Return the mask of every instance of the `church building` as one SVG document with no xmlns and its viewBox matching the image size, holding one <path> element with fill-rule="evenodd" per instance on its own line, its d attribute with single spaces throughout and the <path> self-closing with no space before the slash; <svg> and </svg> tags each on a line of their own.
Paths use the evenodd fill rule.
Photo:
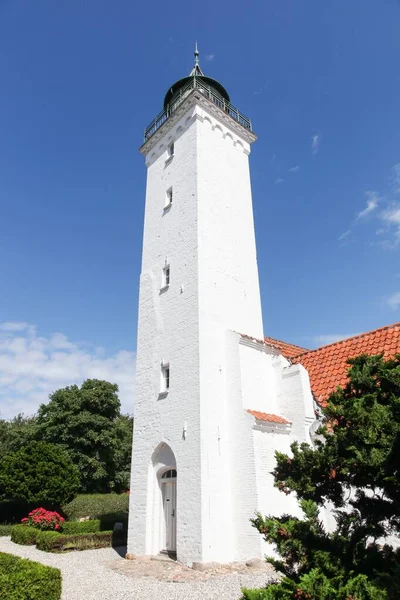
<svg viewBox="0 0 400 600">
<path fill-rule="evenodd" d="M 256 252 L 249 165 L 251 147 L 256 138 L 250 119 L 232 105 L 226 88 L 202 72 L 196 46 L 194 66 L 190 74 L 172 85 L 165 95 L 163 111 L 148 125 L 141 151 L 146 160 L 147 178 L 142 264 L 140 280 L 135 412 L 128 543 L 128 554 L 156 555 L 163 551 L 190 565 L 194 562 L 232 562 L 263 556 L 267 546 L 249 521 L 256 510 L 264 514 L 300 513 L 295 499 L 273 488 L 274 451 L 289 452 L 292 441 L 312 443 L 317 426 L 316 409 L 337 386 L 346 382 L 346 359 L 364 353 L 400 354 L 400 323 L 311 351 L 264 336 Z"/>
</svg>

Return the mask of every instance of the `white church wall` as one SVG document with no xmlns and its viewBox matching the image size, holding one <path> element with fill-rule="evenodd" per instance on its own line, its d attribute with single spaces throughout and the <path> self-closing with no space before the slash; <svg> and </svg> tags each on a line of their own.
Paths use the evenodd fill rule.
<svg viewBox="0 0 400 600">
<path fill-rule="evenodd" d="M 276 465 L 275 451 L 284 452 L 290 454 L 290 445 L 294 440 L 291 430 L 285 430 L 280 426 L 276 427 L 272 426 L 267 430 L 263 430 L 256 428 L 253 431 L 253 438 L 257 477 L 257 489 L 258 503 L 257 510 L 264 516 L 269 515 L 279 517 L 285 514 L 290 514 L 298 517 L 302 517 L 302 513 L 298 505 L 296 496 L 292 494 L 286 495 L 277 488 L 274 487 L 274 478 L 272 472 Z M 275 552 L 273 546 L 262 539 L 262 554 L 274 556 Z"/>
<path fill-rule="evenodd" d="M 203 108 L 197 107 L 198 211 L 198 238 L 200 363 L 201 445 L 203 516 L 203 561 L 225 561 L 237 558 L 226 539 L 227 531 L 237 527 L 235 511 L 231 519 L 230 498 L 232 494 L 232 479 L 229 481 L 230 452 L 236 440 L 227 446 L 227 423 L 232 401 L 229 384 L 225 376 L 224 352 L 225 330 L 230 329 L 238 331 L 244 328 L 256 335 L 262 332 L 262 322 L 255 245 L 248 158 L 249 146 L 244 140 L 234 140 L 230 131 Z"/>
<path fill-rule="evenodd" d="M 238 334 L 226 332 L 231 330 L 262 338 L 263 334 L 248 160 L 249 144 L 225 125 L 226 114 L 218 123 L 213 109 L 210 113 L 203 106 L 188 106 L 185 113 L 182 105 L 164 130 L 165 134 L 146 155 L 148 169 L 142 267 L 140 290 L 134 445 L 131 490 L 128 553 L 153 554 L 159 551 L 160 538 L 155 529 L 160 516 L 160 494 L 154 453 L 162 442 L 168 445 L 177 462 L 177 555 L 182 563 L 239 560 L 260 554 L 261 538 L 247 520 L 257 506 L 257 482 L 251 417 L 243 408 L 242 386 L 249 404 L 256 393 L 256 384 L 241 373 Z M 269 396 L 272 411 L 274 377 L 260 375 L 258 399 Z M 170 383 L 168 394 L 159 395 L 162 362 L 170 364 Z M 170 266 L 170 284 L 161 291 L 162 268 Z M 270 369 L 271 363 L 254 351 L 257 363 Z M 168 160 L 167 147 L 173 141 L 175 145 L 174 157 Z M 166 208 L 167 190 L 172 186 L 173 203 Z M 250 354 L 246 354 L 244 361 L 251 365 Z"/>
<path fill-rule="evenodd" d="M 249 166 L 249 145 L 235 134 L 235 140 L 225 126 L 199 106 L 197 112 L 199 120 L 197 124 L 198 134 L 197 146 L 198 166 L 198 219 L 199 241 L 199 302 L 200 318 L 219 327 L 262 338 L 263 334 L 260 293 L 258 276 Z"/>
<path fill-rule="evenodd" d="M 175 157 L 168 163 L 166 149 L 155 158 L 148 168 L 142 271 L 140 284 L 134 444 L 131 486 L 128 552 L 136 554 L 152 554 L 161 550 L 153 545 L 152 527 L 156 526 L 151 508 L 151 464 L 153 452 L 160 442 L 165 441 L 175 454 L 177 466 L 177 525 L 178 555 L 182 561 L 202 560 L 200 458 L 199 348 L 197 248 L 196 155 L 196 129 L 193 125 L 175 141 Z M 170 363 L 170 389 L 168 395 L 160 396 L 161 360 Z M 166 262 L 171 266 L 171 278 L 169 288 L 160 293 L 162 270 Z M 172 207 L 164 211 L 166 191 L 172 184 L 174 191 Z M 179 126 L 185 127 L 186 115 Z M 182 433 L 186 423 L 186 439 Z"/>
<path fill-rule="evenodd" d="M 276 381 L 272 362 L 274 356 L 268 352 L 264 345 L 241 338 L 239 346 L 242 393 L 243 408 L 274 414 L 278 412 Z"/>
<path fill-rule="evenodd" d="M 314 411 L 314 401 L 312 396 L 309 378 L 307 371 L 301 364 L 297 364 L 284 367 L 281 371 L 281 392 L 278 399 L 281 413 L 292 423 L 292 435 L 300 442 L 304 442 L 311 443 L 309 428 L 316 418 Z"/>
<path fill-rule="evenodd" d="M 256 427 L 253 432 L 257 477 L 258 503 L 258 511 L 265 515 L 281 516 L 286 513 L 303 519 L 303 514 L 300 508 L 295 494 L 286 495 L 274 486 L 274 479 L 271 473 L 276 465 L 275 451 L 291 454 L 290 446 L 295 441 L 312 443 L 308 432 L 310 425 L 315 420 L 314 403 L 307 371 L 300 365 L 291 365 L 289 361 L 282 356 L 272 356 L 272 368 L 275 385 L 277 412 L 292 423 L 288 429 L 281 426 L 267 425 Z M 263 553 L 269 555 L 275 555 L 273 546 L 263 541 L 262 545 Z"/>
<path fill-rule="evenodd" d="M 225 385 L 224 342 L 224 331 L 213 327 L 209 327 L 203 322 L 200 327 L 200 367 L 201 379 L 200 386 L 201 408 L 201 475 L 202 495 L 203 501 L 202 508 L 203 562 L 215 561 L 226 562 L 233 560 L 232 547 L 228 545 L 230 534 L 229 530 L 232 526 L 232 517 L 229 453 L 227 415 L 230 409 L 230 404 Z"/>
<path fill-rule="evenodd" d="M 251 525 L 249 520 L 258 507 L 257 470 L 255 452 L 254 448 L 252 426 L 254 419 L 243 409 L 240 346 L 240 335 L 233 332 L 227 331 L 225 335 L 226 343 L 226 366 L 225 375 L 228 402 L 227 421 L 229 437 L 230 479 L 231 500 L 232 508 L 231 542 L 233 551 L 232 560 L 243 560 L 261 556 L 261 537 Z"/>
<path fill-rule="evenodd" d="M 256 257 L 248 159 L 249 145 L 243 140 L 233 139 L 232 133 L 205 110 L 198 107 L 197 111 L 198 194 L 200 363 L 201 384 L 202 470 L 202 495 L 210 501 L 203 503 L 204 560 L 215 560 L 226 561 L 230 552 L 226 543 L 226 531 L 233 526 L 230 519 L 228 494 L 229 482 L 226 478 L 229 473 L 229 453 L 220 455 L 222 439 L 218 442 L 217 436 L 225 434 L 227 415 L 231 409 L 231 395 L 225 387 L 223 356 L 223 336 L 226 329 L 249 332 L 256 336 L 262 333 L 262 321 Z M 237 514 L 233 511 L 234 528 L 240 528 Z M 238 486 L 231 478 L 231 496 L 236 494 L 232 488 Z M 243 546 L 236 546 L 236 551 L 243 552 Z M 240 464 L 238 460 L 235 465 L 235 472 Z"/>
</svg>

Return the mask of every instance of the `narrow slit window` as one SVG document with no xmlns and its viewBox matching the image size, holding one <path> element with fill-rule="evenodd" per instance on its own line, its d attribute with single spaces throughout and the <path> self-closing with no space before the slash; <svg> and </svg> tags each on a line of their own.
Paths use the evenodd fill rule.
<svg viewBox="0 0 400 600">
<path fill-rule="evenodd" d="M 168 189 L 166 193 L 166 207 L 172 205 L 173 197 L 173 191 L 172 187 Z"/>
<path fill-rule="evenodd" d="M 170 266 L 168 265 L 166 265 L 163 269 L 162 283 L 162 287 L 168 287 L 170 283 Z"/>
<path fill-rule="evenodd" d="M 161 388 L 160 393 L 165 393 L 169 391 L 170 383 L 170 369 L 169 364 L 164 364 L 163 366 L 162 364 L 161 375 Z"/>
</svg>

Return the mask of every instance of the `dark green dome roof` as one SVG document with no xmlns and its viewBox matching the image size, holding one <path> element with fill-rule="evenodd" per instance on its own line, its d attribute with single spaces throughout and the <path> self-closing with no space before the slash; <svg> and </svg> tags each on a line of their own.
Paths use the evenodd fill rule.
<svg viewBox="0 0 400 600">
<path fill-rule="evenodd" d="M 214 90 L 227 101 L 230 102 L 230 98 L 228 93 L 224 87 L 217 81 L 209 77 L 196 75 L 196 79 L 202 82 Z M 173 84 L 166 94 L 164 100 L 164 107 L 171 103 L 173 98 L 181 89 L 187 85 L 190 80 L 194 77 L 190 75 L 177 81 L 177 82 Z"/>
<path fill-rule="evenodd" d="M 183 78 L 174 83 L 167 92 L 164 99 L 164 107 L 167 107 L 171 102 L 176 94 L 190 82 L 194 77 L 201 82 L 211 88 L 226 101 L 230 102 L 230 98 L 226 89 L 217 81 L 209 77 L 205 76 L 200 67 L 198 58 L 199 54 L 197 47 L 197 43 L 196 41 L 195 52 L 195 64 L 189 76 Z"/>
</svg>

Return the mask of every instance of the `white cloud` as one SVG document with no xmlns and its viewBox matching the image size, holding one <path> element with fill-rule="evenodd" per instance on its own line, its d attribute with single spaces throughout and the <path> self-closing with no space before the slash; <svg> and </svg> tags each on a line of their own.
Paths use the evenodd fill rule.
<svg viewBox="0 0 400 600">
<path fill-rule="evenodd" d="M 278 185 L 282 183 L 283 181 L 284 183 L 284 179 L 279 177 L 276 179 L 275 180 L 275 184 Z"/>
<path fill-rule="evenodd" d="M 312 146 L 311 144 L 312 152 L 313 154 L 317 154 L 320 144 L 320 135 L 319 133 L 312 135 Z"/>
<path fill-rule="evenodd" d="M 394 205 L 383 212 L 381 216 L 383 220 L 387 221 L 388 223 L 396 226 L 400 226 L 400 204 L 396 204 L 398 205 Z"/>
<path fill-rule="evenodd" d="M 392 181 L 393 189 L 395 193 L 400 193 L 400 163 L 396 163 L 392 168 Z"/>
<path fill-rule="evenodd" d="M 29 326 L 29 324 L 24 322 L 3 322 L 1 323 L 0 324 L 0 331 L 7 331 L 11 332 L 18 331 L 22 331 L 26 330 Z"/>
<path fill-rule="evenodd" d="M 357 215 L 356 219 L 358 220 L 364 218 L 376 210 L 381 199 L 378 194 L 374 191 L 368 191 L 364 193 L 366 194 L 367 200 L 366 207 L 361 211 Z"/>
<path fill-rule="evenodd" d="M 351 231 L 351 229 L 349 229 L 347 230 L 341 234 L 338 238 L 339 241 L 341 241 L 348 237 L 350 235 Z"/>
<path fill-rule="evenodd" d="M 383 243 L 383 245 L 389 248 L 394 249 L 398 247 L 400 243 L 400 203 L 395 203 L 397 204 L 393 204 L 380 214 L 380 217 L 386 226 L 386 231 L 389 235 L 389 240 L 386 239 Z"/>
<path fill-rule="evenodd" d="M 215 56 L 215 54 L 214 53 L 210 53 L 212 54 L 205 55 L 205 60 L 210 62 L 214 60 Z"/>
<path fill-rule="evenodd" d="M 299 165 L 295 165 L 295 166 L 288 169 L 288 172 L 295 173 L 300 169 L 300 166 Z"/>
<path fill-rule="evenodd" d="M 64 334 L 55 333 L 47 337 L 39 337 L 36 332 L 36 328 L 26 323 L 6 323 L 0 323 L 0 413 L 2 418 L 9 418 L 21 412 L 27 415 L 35 413 L 41 403 L 48 402 L 48 395 L 59 388 L 74 384 L 80 384 L 87 378 L 103 379 L 118 384 L 121 403 L 123 412 L 133 413 L 135 355 L 133 351 L 121 350 L 108 356 L 102 348 L 90 348 L 84 344 L 71 342 Z"/>
<path fill-rule="evenodd" d="M 353 337 L 358 335 L 358 333 L 350 333 L 346 334 L 324 334 L 315 336 L 312 338 L 314 343 L 319 347 L 320 346 L 328 345 L 339 341 Z"/>
<path fill-rule="evenodd" d="M 395 310 L 400 308 L 400 291 L 394 293 L 387 299 L 387 303 L 389 307 Z"/>
</svg>

